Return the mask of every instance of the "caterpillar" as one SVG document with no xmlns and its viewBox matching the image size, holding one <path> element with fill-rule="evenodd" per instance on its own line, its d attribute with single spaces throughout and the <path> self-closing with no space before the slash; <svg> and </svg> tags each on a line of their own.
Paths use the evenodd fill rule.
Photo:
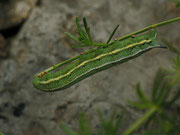
<svg viewBox="0 0 180 135">
<path fill-rule="evenodd" d="M 87 25 L 86 20 L 83 20 L 84 22 L 85 29 L 87 33 L 88 36 L 85 36 L 83 29 L 82 31 L 78 18 L 76 21 L 79 33 L 79 38 L 77 38 L 73 36 L 68 33 L 65 33 L 71 38 L 79 42 L 83 43 L 83 45 L 76 45 L 79 46 L 96 46 L 96 47 L 92 49 L 62 63 L 55 65 L 44 71 L 34 76 L 32 83 L 34 87 L 40 90 L 49 92 L 63 90 L 96 73 L 109 68 L 118 64 L 120 64 L 132 59 L 133 59 L 154 48 L 165 48 L 165 47 L 159 44 L 156 39 L 157 37 L 157 33 L 156 29 L 152 29 L 147 32 L 140 35 L 137 35 L 122 39 L 117 39 L 113 41 L 110 42 L 111 39 L 118 26 L 114 30 L 106 44 L 98 44 L 93 42 L 91 38 L 89 33 L 90 31 L 89 27 Z M 67 64 L 66 66 L 58 70 L 56 69 L 65 64 Z"/>
</svg>

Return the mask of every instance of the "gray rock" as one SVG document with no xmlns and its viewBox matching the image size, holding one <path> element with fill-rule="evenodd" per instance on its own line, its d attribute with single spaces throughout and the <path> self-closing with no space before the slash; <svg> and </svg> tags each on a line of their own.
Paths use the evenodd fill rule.
<svg viewBox="0 0 180 135">
<path fill-rule="evenodd" d="M 38 0 L 1 0 L 0 3 L 0 11 L 1 9 L 0 16 L 0 30 L 2 29 L 6 29 L 10 27 L 12 27 L 21 23 L 26 19 L 27 19 L 29 15 L 32 8 L 36 5 L 37 1 Z"/>
<path fill-rule="evenodd" d="M 127 107 L 127 100 L 138 100 L 135 91 L 135 86 L 137 82 L 141 82 L 144 90 L 148 94 L 151 87 L 152 81 L 155 73 L 159 67 L 171 67 L 170 57 L 174 56 L 169 50 L 155 49 L 133 60 L 96 74 L 63 91 L 48 93 L 39 91 L 32 86 L 32 81 L 33 75 L 47 68 L 52 65 L 74 56 L 87 48 L 79 49 L 72 49 L 71 46 L 74 42 L 69 39 L 65 36 L 64 32 L 76 33 L 76 27 L 74 21 L 76 16 L 86 16 L 90 26 L 91 26 L 94 39 L 100 42 L 105 42 L 113 29 L 117 24 L 121 24 L 116 37 L 119 37 L 123 35 L 140 29 L 151 24 L 163 21 L 175 17 L 172 13 L 166 10 L 166 4 L 165 0 L 158 1 L 154 0 L 150 1 L 116 0 L 84 0 L 80 1 L 76 0 L 44 0 L 40 6 L 33 9 L 29 17 L 16 37 L 12 40 L 10 51 L 10 57 L 5 60 L 1 60 L 0 69 L 0 127 L 3 132 L 7 135 L 61 135 L 65 134 L 59 128 L 59 122 L 67 123 L 72 128 L 77 129 L 77 118 L 79 112 L 87 112 L 91 118 L 94 128 L 97 124 L 96 110 L 98 107 L 109 114 L 114 108 L 118 108 L 119 112 L 123 107 L 127 108 L 129 116 L 122 127 L 123 130 L 131 123 L 141 115 L 139 112 Z M 172 41 L 179 39 L 180 28 L 178 22 L 173 25 L 168 25 L 158 30 L 159 32 L 159 38 L 166 37 Z M 162 11 L 165 15 L 161 16 Z M 8 27 L 9 25 L 2 27 Z"/>
</svg>

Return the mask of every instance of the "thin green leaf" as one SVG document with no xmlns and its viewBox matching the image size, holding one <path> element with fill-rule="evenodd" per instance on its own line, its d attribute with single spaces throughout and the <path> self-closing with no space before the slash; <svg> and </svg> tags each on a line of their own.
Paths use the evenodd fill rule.
<svg viewBox="0 0 180 135">
<path fill-rule="evenodd" d="M 124 112 L 125 111 L 122 111 L 116 121 L 114 129 L 115 130 L 115 134 L 118 135 L 118 131 L 120 130 L 120 125 L 123 118 Z"/>
<path fill-rule="evenodd" d="M 64 124 L 60 124 L 60 128 L 68 135 L 78 135 L 78 134 L 69 128 L 65 125 Z"/>
<path fill-rule="evenodd" d="M 88 39 L 85 34 L 86 33 L 82 30 L 79 20 L 78 16 L 76 19 L 76 23 L 79 35 L 81 37 L 85 40 L 90 44 L 89 40 Z"/>
<path fill-rule="evenodd" d="M 90 42 L 84 39 L 82 39 L 81 42 L 82 43 L 86 45 L 91 45 L 88 43 Z"/>
<path fill-rule="evenodd" d="M 161 88 L 158 93 L 157 99 L 158 98 L 156 102 L 159 106 L 160 105 L 164 103 L 165 103 L 165 102 L 167 99 L 171 90 L 171 87 L 169 83 L 167 83 L 169 82 L 164 80 Z"/>
<path fill-rule="evenodd" d="M 89 28 L 86 20 L 86 18 L 83 18 L 83 23 L 87 34 L 90 42 L 93 43 L 90 32 L 90 26 Z"/>
<path fill-rule="evenodd" d="M 154 103 L 157 99 L 158 100 L 157 96 L 159 89 L 161 86 L 162 85 L 165 74 L 165 72 L 161 69 L 159 69 L 156 73 L 156 75 L 154 79 L 152 91 L 152 100 Z"/>
<path fill-rule="evenodd" d="M 79 128 L 79 134 L 82 135 L 92 135 L 92 132 L 90 122 L 86 114 L 84 113 L 80 113 L 79 120 L 79 126 L 80 130 Z"/>
<path fill-rule="evenodd" d="M 113 119 L 114 121 L 117 115 L 117 111 L 115 109 L 111 114 L 109 121 L 109 122 L 113 123 Z"/>
<path fill-rule="evenodd" d="M 110 118 L 106 120 L 105 120 L 101 111 L 99 110 L 98 109 L 99 118 L 101 122 L 102 127 L 99 129 L 98 134 L 99 135 L 118 135 L 118 133 L 120 126 L 121 121 L 123 116 L 123 111 L 118 118 L 117 116 L 118 116 L 116 111 L 113 111 L 111 114 Z"/>
<path fill-rule="evenodd" d="M 172 59 L 173 62 L 176 70 L 180 70 L 180 57 L 177 56 L 176 58 Z"/>
<path fill-rule="evenodd" d="M 97 110 L 97 111 L 101 124 L 104 125 L 105 124 L 105 120 L 102 113 L 100 109 Z"/>
<path fill-rule="evenodd" d="M 79 40 L 79 39 L 67 32 L 65 32 L 66 35 L 73 40 L 77 41 L 78 42 L 82 42 L 80 41 Z"/>
<path fill-rule="evenodd" d="M 179 84 L 180 82 L 180 58 L 178 55 L 176 58 L 172 59 L 173 63 L 173 65 L 174 69 L 172 70 L 168 70 L 168 72 L 172 75 L 167 77 L 170 79 L 172 85 Z"/>
<path fill-rule="evenodd" d="M 136 90 L 139 97 L 142 102 L 144 103 L 147 102 L 145 103 L 149 102 L 149 101 L 144 94 L 141 88 L 140 84 L 139 82 L 136 86 Z"/>
<path fill-rule="evenodd" d="M 83 17 L 83 22 L 86 32 L 87 32 L 88 25 L 85 17 Z"/>
<path fill-rule="evenodd" d="M 109 43 L 114 35 L 119 26 L 119 24 L 118 24 L 113 31 L 106 43 L 109 44 Z"/>
<path fill-rule="evenodd" d="M 109 132 L 113 135 L 115 135 L 115 127 L 114 126 L 116 125 L 114 125 L 116 121 L 117 112 L 115 109 L 111 114 L 110 118 L 108 118 L 110 119 L 106 121 L 106 130 L 109 130 L 105 132 L 108 132 L 109 134 Z"/>
<path fill-rule="evenodd" d="M 78 31 L 79 35 L 81 35 L 81 34 L 85 36 L 86 37 L 84 32 L 81 27 L 80 22 L 78 17 L 76 17 L 76 24 Z"/>
</svg>

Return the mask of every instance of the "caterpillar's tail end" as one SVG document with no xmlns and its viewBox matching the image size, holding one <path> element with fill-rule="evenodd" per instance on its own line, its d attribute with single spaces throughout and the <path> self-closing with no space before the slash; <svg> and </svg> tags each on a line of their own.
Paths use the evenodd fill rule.
<svg viewBox="0 0 180 135">
<path fill-rule="evenodd" d="M 168 49 L 167 47 L 163 45 L 159 45 L 159 48 Z"/>
</svg>

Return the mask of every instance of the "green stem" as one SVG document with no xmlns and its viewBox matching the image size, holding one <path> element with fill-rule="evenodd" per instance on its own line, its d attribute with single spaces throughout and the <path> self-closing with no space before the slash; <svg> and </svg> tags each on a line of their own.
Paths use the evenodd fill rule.
<svg viewBox="0 0 180 135">
<path fill-rule="evenodd" d="M 58 64 L 54 65 L 49 68 L 45 70 L 45 72 L 49 72 L 61 66 L 73 61 L 79 58 L 81 55 L 77 55 L 79 56 L 76 56 L 72 58 L 62 62 Z"/>
<path fill-rule="evenodd" d="M 152 28 L 156 28 L 162 26 L 173 22 L 180 21 L 180 17 L 176 17 L 178 18 L 171 19 L 160 23 L 154 24 L 151 25 L 140 30 L 126 35 L 119 38 L 118 40 L 122 40 L 130 37 L 133 35 L 136 35 L 146 31 Z"/>
<path fill-rule="evenodd" d="M 147 121 L 149 117 L 153 115 L 157 110 L 158 112 L 158 108 L 155 106 L 153 106 L 150 110 L 146 112 L 143 116 L 132 125 L 130 125 L 132 126 L 128 128 L 122 135 L 130 135 L 136 130 L 145 122 Z"/>
<path fill-rule="evenodd" d="M 108 43 L 110 42 L 112 38 L 119 26 L 119 24 L 118 24 L 113 31 L 108 40 L 106 43 L 106 44 L 110 44 Z"/>
<path fill-rule="evenodd" d="M 98 47 L 102 46 L 100 47 L 105 46 L 109 44 L 103 43 L 93 43 L 90 45 L 84 45 L 86 44 L 80 45 L 75 45 L 71 46 L 74 48 L 79 47 L 93 47 L 91 46 Z"/>
<path fill-rule="evenodd" d="M 127 35 L 123 36 L 120 38 L 118 39 L 121 40 L 122 40 L 132 36 L 133 35 L 135 35 L 143 32 L 148 30 L 152 28 L 154 28 L 168 24 L 176 21 L 180 21 L 180 17 L 176 17 L 178 18 L 171 19 L 160 23 L 154 24 L 138 31 L 131 33 Z M 45 72 L 49 72 L 61 66 L 71 62 L 79 58 L 81 55 L 77 55 L 79 56 L 76 56 L 61 63 L 55 65 L 45 70 Z M 93 43 L 94 46 L 100 46 L 102 45 L 103 46 L 107 44 L 103 43 L 105 44 L 101 43 Z M 86 52 L 90 52 L 96 50 L 96 48 L 94 48 L 88 51 Z M 113 42 L 113 41 L 109 43 L 109 44 Z"/>
</svg>

